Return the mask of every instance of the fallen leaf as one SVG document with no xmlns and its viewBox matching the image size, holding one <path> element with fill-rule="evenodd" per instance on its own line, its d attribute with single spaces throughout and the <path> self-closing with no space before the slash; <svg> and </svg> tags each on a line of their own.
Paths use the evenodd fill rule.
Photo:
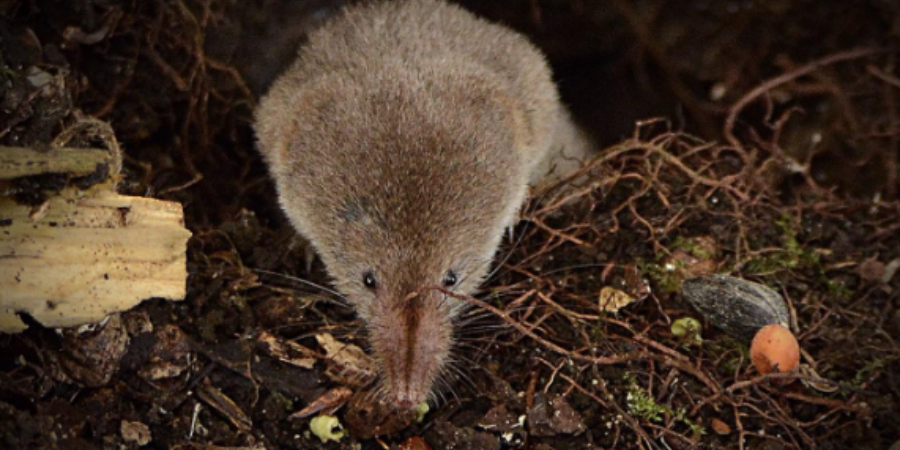
<svg viewBox="0 0 900 450">
<path fill-rule="evenodd" d="M 239 430 L 245 432 L 249 432 L 252 428 L 252 421 L 242 409 L 230 398 L 218 389 L 210 384 L 204 384 L 198 391 L 198 397 L 212 408 L 220 413 Z"/>
<path fill-rule="evenodd" d="M 484 430 L 500 434 L 502 439 L 508 444 L 520 443 L 527 441 L 527 434 L 524 428 L 525 416 L 519 416 L 509 411 L 506 404 L 500 404 L 489 410 L 484 417 L 478 422 L 478 426 Z"/>
<path fill-rule="evenodd" d="M 478 426 L 486 430 L 492 431 L 507 432 L 518 426 L 521 430 L 521 426 L 516 415 L 510 412 L 505 404 L 501 404 L 490 409 L 478 424 Z"/>
<path fill-rule="evenodd" d="M 565 399 L 559 396 L 549 396 L 539 393 L 535 395 L 534 405 L 527 415 L 527 422 L 530 433 L 534 436 L 554 436 L 558 434 L 579 434 L 585 430 L 585 426 L 579 413 L 572 408 Z"/>
<path fill-rule="evenodd" d="M 706 236 L 693 237 L 695 238 L 685 239 L 681 238 L 675 243 L 680 243 L 672 253 L 670 257 L 665 259 L 664 264 L 670 264 L 678 268 L 684 278 L 692 278 L 711 275 L 716 271 L 717 265 L 715 260 L 715 256 L 717 252 L 717 246 L 715 241 L 712 237 Z"/>
<path fill-rule="evenodd" d="M 900 268 L 900 258 L 896 258 L 891 261 L 885 266 L 885 271 L 881 281 L 886 284 L 888 284 Z"/>
<path fill-rule="evenodd" d="M 133 337 L 145 333 L 152 333 L 154 328 L 149 315 L 146 311 L 140 310 L 132 310 L 123 314 L 122 317 L 125 327 L 129 335 Z"/>
<path fill-rule="evenodd" d="M 99 324 L 65 329 L 61 332 L 64 338 L 63 349 L 58 355 L 59 371 L 53 373 L 60 379 L 68 378 L 89 387 L 98 387 L 107 384 L 118 370 L 121 359 L 125 354 L 129 340 L 127 332 L 119 314 L 112 314 Z"/>
<path fill-rule="evenodd" d="M 358 439 L 365 440 L 379 436 L 393 434 L 409 426 L 416 420 L 417 414 L 415 409 L 400 411 L 396 410 L 389 402 L 384 401 L 382 397 L 375 395 L 368 391 L 360 391 L 355 394 L 348 403 L 344 419 L 351 434 Z"/>
<path fill-rule="evenodd" d="M 712 418 L 710 424 L 711 428 L 718 434 L 723 436 L 728 435 L 733 431 L 730 426 L 721 420 L 717 418 Z"/>
<path fill-rule="evenodd" d="M 415 423 L 421 423 L 424 419 L 427 414 L 430 410 L 430 406 L 427 401 L 423 401 L 417 405 L 414 409 L 416 413 Z"/>
<path fill-rule="evenodd" d="M 329 368 L 326 374 L 335 381 L 357 387 L 361 387 L 367 384 L 377 376 L 378 370 L 376 362 L 360 348 L 356 345 L 339 342 L 331 334 L 324 333 L 316 335 L 317 342 L 325 351 Z"/>
<path fill-rule="evenodd" d="M 255 304 L 253 308 L 255 316 L 262 326 L 268 329 L 279 329 L 287 326 L 299 324 L 305 320 L 303 303 L 307 303 L 292 296 L 273 296 L 262 300 Z"/>
<path fill-rule="evenodd" d="M 120 426 L 120 432 L 124 441 L 135 444 L 140 447 L 146 445 L 151 442 L 152 438 L 151 431 L 148 426 L 140 422 L 135 422 L 123 420 Z"/>
<path fill-rule="evenodd" d="M 409 438 L 399 445 L 399 450 L 431 450 L 431 448 L 423 438 L 416 436 L 414 436 Z"/>
<path fill-rule="evenodd" d="M 445 420 L 441 420 L 436 422 L 426 435 L 431 443 L 438 449 L 493 450 L 500 450 L 501 446 L 500 439 L 493 434 L 476 430 L 470 427 L 459 427 Z"/>
<path fill-rule="evenodd" d="M 649 281 L 639 269 L 633 264 L 629 264 L 625 266 L 625 279 L 627 291 L 633 294 L 635 301 L 639 301 L 648 297 L 652 292 Z"/>
<path fill-rule="evenodd" d="M 618 311 L 622 308 L 634 302 L 635 299 L 623 291 L 607 286 L 601 289 L 599 297 L 599 306 L 601 311 L 605 312 L 614 313 Z"/>
<path fill-rule="evenodd" d="M 175 325 L 170 324 L 157 328 L 154 332 L 154 340 L 150 355 L 145 364 L 142 365 L 138 371 L 139 376 L 148 382 L 156 386 L 160 381 L 172 379 L 180 376 L 190 367 L 192 358 L 190 345 L 183 331 Z"/>
<path fill-rule="evenodd" d="M 315 352 L 295 342 L 284 340 L 268 332 L 261 332 L 257 339 L 264 350 L 272 356 L 283 362 L 299 367 L 307 369 L 312 369 L 315 363 Z"/>
<path fill-rule="evenodd" d="M 314 400 L 301 410 L 293 414 L 289 418 L 290 420 L 301 419 L 321 412 L 325 415 L 332 415 L 351 398 L 353 391 L 345 387 L 338 387 L 328 391 Z"/>
<path fill-rule="evenodd" d="M 675 320 L 671 325 L 670 330 L 673 336 L 685 339 L 685 344 L 696 343 L 701 343 L 702 339 L 701 335 L 702 327 L 701 323 L 697 320 L 691 317 L 685 317 Z"/>
<path fill-rule="evenodd" d="M 867 281 L 881 281 L 884 276 L 886 269 L 885 264 L 879 261 L 874 257 L 860 263 L 857 268 L 857 272 L 861 278 Z"/>
</svg>

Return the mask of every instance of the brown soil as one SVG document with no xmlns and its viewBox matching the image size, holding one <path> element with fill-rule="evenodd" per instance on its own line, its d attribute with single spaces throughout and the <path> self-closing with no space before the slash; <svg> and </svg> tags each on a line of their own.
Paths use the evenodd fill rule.
<svg viewBox="0 0 900 450">
<path fill-rule="evenodd" d="M 0 447 L 18 449 L 183 448 L 399 448 L 400 444 L 445 448 L 528 449 L 642 448 L 887 449 L 900 439 L 900 274 L 891 275 L 900 262 L 900 7 L 893 1 L 815 2 L 808 0 L 717 1 L 610 0 L 462 1 L 474 11 L 524 31 L 549 54 L 565 98 L 584 124 L 607 148 L 587 170 L 592 184 L 563 208 L 546 199 L 528 205 L 514 242 L 501 248 L 497 271 L 478 296 L 482 313 L 460 332 L 466 372 L 420 422 L 376 439 L 323 443 L 308 433 L 309 418 L 288 418 L 339 384 L 320 361 L 311 369 L 284 363 L 260 346 L 262 334 L 320 351 L 314 335 L 324 332 L 365 348 L 364 332 L 354 315 L 326 292 L 295 281 L 294 276 L 328 286 L 319 262 L 306 274 L 303 247 L 279 210 L 248 125 L 257 99 L 307 33 L 345 1 L 112 0 L 0 0 L 0 144 L 42 147 L 91 116 L 110 123 L 126 155 L 121 192 L 182 202 L 190 231 L 188 296 L 184 302 L 149 301 L 94 331 L 58 333 L 34 323 L 24 334 L 0 336 Z M 788 302 L 806 370 L 799 375 L 760 377 L 749 361 L 748 343 L 703 320 L 679 291 L 682 278 L 719 271 L 774 287 Z M 68 180 L 53 175 L 2 186 L 6 193 L 33 204 Z M 599 311 L 598 294 L 609 285 L 639 300 L 613 314 Z M 702 341 L 672 335 L 671 322 L 688 315 L 702 320 Z M 369 409 L 358 397 L 334 414 L 344 422 Z M 107 353 L 109 342 L 121 343 L 127 333 L 125 352 Z M 103 139 L 84 137 L 81 145 L 103 145 Z"/>
</svg>

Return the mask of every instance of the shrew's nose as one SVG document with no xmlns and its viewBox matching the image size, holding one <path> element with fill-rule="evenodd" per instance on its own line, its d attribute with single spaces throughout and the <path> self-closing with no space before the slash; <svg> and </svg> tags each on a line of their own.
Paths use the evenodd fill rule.
<svg viewBox="0 0 900 450">
<path fill-rule="evenodd" d="M 409 410 L 414 408 L 418 404 L 414 398 L 412 393 L 407 390 L 403 392 L 400 392 L 395 400 L 395 407 L 401 410 Z"/>
<path fill-rule="evenodd" d="M 388 399 L 396 409 L 409 410 L 426 400 L 436 377 L 440 371 L 449 352 L 452 330 L 448 313 L 435 294 L 402 297 L 405 301 L 398 302 L 383 310 L 384 314 L 373 316 L 370 324 L 372 332 L 372 343 L 386 377 Z"/>
</svg>

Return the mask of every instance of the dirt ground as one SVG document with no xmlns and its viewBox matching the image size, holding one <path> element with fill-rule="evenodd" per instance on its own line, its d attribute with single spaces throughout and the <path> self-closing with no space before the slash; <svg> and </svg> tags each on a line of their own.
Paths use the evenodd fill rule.
<svg viewBox="0 0 900 450">
<path fill-rule="evenodd" d="M 477 296 L 481 306 L 459 331 L 461 374 L 422 418 L 393 417 L 369 403 L 362 384 L 324 362 L 322 334 L 366 349 L 363 325 L 327 292 L 296 280 L 328 285 L 320 261 L 307 273 L 304 247 L 279 210 L 249 125 L 258 96 L 290 59 L 308 31 L 334 14 L 345 1 L 210 0 L 0 0 L 0 145 L 45 147 L 63 132 L 93 117 L 109 123 L 126 155 L 120 192 L 181 202 L 190 231 L 188 296 L 182 303 L 150 300 L 86 333 L 46 329 L 35 323 L 20 335 L 0 335 L 0 447 L 12 449 L 228 448 L 283 449 L 503 449 L 887 449 L 900 440 L 900 71 L 900 3 L 890 0 L 821 3 L 810 0 L 707 1 L 463 0 L 477 13 L 521 30 L 548 54 L 564 98 L 604 149 L 586 170 L 591 184 L 563 207 L 551 191 L 527 205 L 513 242 L 502 245 L 495 272 Z M 749 344 L 698 313 L 680 290 L 683 279 L 720 272 L 772 287 L 789 303 L 790 322 L 803 350 L 803 370 L 790 376 L 760 376 L 749 360 Z M 333 413 L 351 435 L 324 444 L 309 432 L 310 417 L 289 417 L 315 401 L 342 408 Z M 3 185 L 5 194 L 29 203 L 70 180 L 44 177 Z M 684 316 L 701 320 L 700 335 L 675 336 L 672 325 Z M 599 300 L 605 287 L 634 302 L 610 313 Z M 272 349 L 276 345 L 313 353 L 287 358 Z M 106 343 L 126 339 L 125 351 L 110 354 Z M 99 137 L 85 136 L 82 145 L 104 145 Z"/>
</svg>

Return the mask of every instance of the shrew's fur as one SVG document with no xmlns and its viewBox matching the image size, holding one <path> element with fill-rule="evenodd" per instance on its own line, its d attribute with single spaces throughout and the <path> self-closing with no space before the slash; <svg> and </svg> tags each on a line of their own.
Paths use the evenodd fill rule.
<svg viewBox="0 0 900 450">
<path fill-rule="evenodd" d="M 514 224 L 529 187 L 544 176 L 551 164 L 562 163 L 561 152 L 580 157 L 589 146 L 562 108 L 545 59 L 523 36 L 478 18 L 456 6 L 436 0 L 401 0 L 351 7 L 312 34 L 293 65 L 275 83 L 259 105 L 255 126 L 261 151 L 276 182 L 281 204 L 297 231 L 309 240 L 325 263 L 337 289 L 349 299 L 369 326 L 373 349 L 383 371 L 386 391 L 398 407 L 410 407 L 426 399 L 447 358 L 453 337 L 453 320 L 462 306 L 432 289 L 453 272 L 459 281 L 452 289 L 471 294 L 486 274 L 506 227 Z M 363 282 L 367 273 L 378 283 L 373 289 Z"/>
</svg>

